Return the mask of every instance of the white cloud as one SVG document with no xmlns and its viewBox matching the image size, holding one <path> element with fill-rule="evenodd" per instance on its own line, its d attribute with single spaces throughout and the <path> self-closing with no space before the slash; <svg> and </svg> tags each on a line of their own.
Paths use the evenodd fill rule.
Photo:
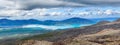
<svg viewBox="0 0 120 45">
<path fill-rule="evenodd" d="M 6 15 L 11 16 L 15 14 L 17 14 L 22 11 L 18 10 L 0 10 L 0 15 Z"/>
<path fill-rule="evenodd" d="M 0 12 L 0 19 L 4 17 L 11 16 L 8 18 L 7 19 L 19 20 L 18 19 L 20 20 L 25 19 L 30 19 L 45 20 L 61 20 L 74 17 L 78 17 L 82 18 L 80 17 L 85 18 L 98 18 L 113 17 L 120 17 L 120 10 L 119 9 L 115 10 L 117 9 L 110 9 L 112 8 L 108 9 L 104 9 L 94 10 L 91 9 L 89 10 L 85 8 L 76 8 L 78 9 L 73 8 L 69 9 L 73 11 L 71 12 L 72 11 L 67 11 L 66 12 L 67 8 L 52 8 L 54 9 L 50 8 L 52 9 L 42 8 L 44 9 L 40 9 L 28 10 L 0 10 L 1 14 Z M 61 9 L 65 9 L 66 10 L 61 10 Z M 80 9 L 84 9 L 85 10 L 80 10 Z M 69 15 L 70 14 L 72 15 Z"/>
<path fill-rule="evenodd" d="M 7 0 L 0 0 L 0 6 L 1 8 L 0 9 L 3 9 L 1 10 L 6 9 L 17 9 L 18 8 L 18 4 L 15 2 Z"/>
<path fill-rule="evenodd" d="M 111 9 L 110 11 L 109 9 L 104 12 L 104 13 L 108 15 L 112 14 L 113 13 Z"/>
<path fill-rule="evenodd" d="M 63 14 L 62 12 L 52 12 L 48 14 L 50 14 L 52 16 L 64 15 Z"/>
</svg>

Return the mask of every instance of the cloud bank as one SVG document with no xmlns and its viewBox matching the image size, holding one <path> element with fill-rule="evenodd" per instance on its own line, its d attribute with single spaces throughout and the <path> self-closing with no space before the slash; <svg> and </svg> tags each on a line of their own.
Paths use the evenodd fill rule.
<svg viewBox="0 0 120 45">
<path fill-rule="evenodd" d="M 74 17 L 78 17 L 82 18 L 80 17 L 85 18 L 104 18 L 108 17 L 106 18 L 113 17 L 120 17 L 120 8 L 119 10 L 120 7 L 115 8 L 113 7 L 107 8 L 109 7 L 103 7 L 99 8 L 93 7 L 87 7 L 85 8 L 53 8 L 49 9 L 45 8 L 40 9 L 28 10 L 0 10 L 1 14 L 0 12 L 0 17 L 1 19 L 6 18 L 4 19 L 8 18 L 7 19 L 17 20 L 30 19 L 45 20 L 62 20 Z"/>
</svg>

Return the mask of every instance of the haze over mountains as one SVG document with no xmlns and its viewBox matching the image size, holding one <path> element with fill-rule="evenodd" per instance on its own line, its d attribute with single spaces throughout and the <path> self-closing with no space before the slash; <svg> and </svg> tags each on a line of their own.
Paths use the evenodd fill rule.
<svg viewBox="0 0 120 45">
<path fill-rule="evenodd" d="M 17 26 L 30 25 L 55 25 L 59 26 L 62 25 L 60 26 L 67 25 L 80 25 L 89 24 L 93 24 L 100 21 L 104 20 L 111 21 L 118 19 L 116 18 L 102 18 L 92 19 L 88 19 L 75 17 L 73 18 L 62 20 L 48 20 L 42 21 L 34 19 L 22 20 L 16 20 L 4 19 L 0 19 L 0 27 L 6 26 L 10 27 L 8 26 Z"/>
</svg>

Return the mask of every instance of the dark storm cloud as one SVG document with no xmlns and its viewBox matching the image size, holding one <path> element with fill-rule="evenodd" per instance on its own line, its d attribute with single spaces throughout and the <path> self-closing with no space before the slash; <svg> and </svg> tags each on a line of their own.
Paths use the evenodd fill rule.
<svg viewBox="0 0 120 45">
<path fill-rule="evenodd" d="M 87 5 L 78 3 L 70 2 L 59 0 L 10 0 L 8 1 L 12 1 L 16 3 L 16 5 L 17 3 L 19 7 L 17 8 L 22 9 L 30 10 L 36 8 L 48 8 L 61 7 L 75 7 L 85 6 Z"/>
<path fill-rule="evenodd" d="M 120 0 L 10 0 L 8 1 L 12 1 L 16 3 L 16 5 L 17 3 L 19 7 L 18 8 L 18 9 L 22 9 L 29 10 L 37 8 L 49 8 L 62 7 L 78 7 L 91 6 L 119 6 L 120 4 Z"/>
<path fill-rule="evenodd" d="M 77 3 L 80 3 L 93 6 L 119 6 L 120 4 L 120 0 L 65 0 L 65 1 Z"/>
</svg>

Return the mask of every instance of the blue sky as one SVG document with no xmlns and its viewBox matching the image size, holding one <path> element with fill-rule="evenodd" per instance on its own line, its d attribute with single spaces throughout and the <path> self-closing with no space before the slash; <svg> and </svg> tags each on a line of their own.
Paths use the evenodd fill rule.
<svg viewBox="0 0 120 45">
<path fill-rule="evenodd" d="M 87 18 L 101 18 L 120 17 L 120 10 L 119 3 L 120 5 L 120 0 L 105 0 L 107 1 L 103 0 L 73 0 L 75 1 L 71 0 L 0 0 L 0 19 L 5 19 L 20 20 L 30 19 L 45 20 L 62 20 L 74 17 Z"/>
</svg>

